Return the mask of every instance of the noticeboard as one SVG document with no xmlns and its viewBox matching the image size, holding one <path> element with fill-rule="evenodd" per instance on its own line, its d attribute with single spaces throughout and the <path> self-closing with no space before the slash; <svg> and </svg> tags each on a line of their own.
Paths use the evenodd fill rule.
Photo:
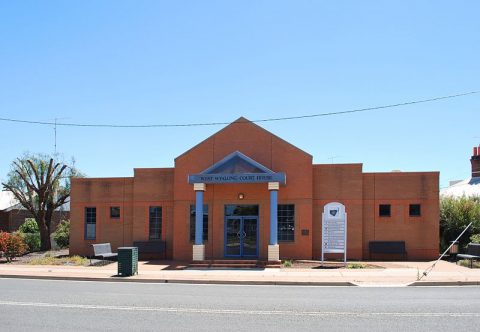
<svg viewBox="0 0 480 332">
<path fill-rule="evenodd" d="M 324 253 L 344 253 L 344 262 L 346 262 L 347 240 L 347 214 L 345 211 L 345 206 L 340 203 L 332 202 L 324 206 L 324 211 L 322 215 L 322 263 L 324 260 Z"/>
</svg>

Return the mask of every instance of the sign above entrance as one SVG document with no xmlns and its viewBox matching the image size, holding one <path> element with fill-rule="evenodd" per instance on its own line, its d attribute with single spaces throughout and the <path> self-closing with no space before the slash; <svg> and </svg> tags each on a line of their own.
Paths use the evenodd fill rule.
<svg viewBox="0 0 480 332">
<path fill-rule="evenodd" d="M 278 182 L 282 184 L 286 184 L 286 175 L 282 172 L 274 172 L 238 151 L 236 151 L 199 174 L 193 174 L 188 176 L 188 183 L 192 184 L 197 183 L 215 184 L 230 183 L 257 183 Z"/>
<path fill-rule="evenodd" d="M 285 173 L 262 174 L 246 173 L 244 174 L 201 174 L 189 175 L 188 180 L 189 183 L 203 183 L 210 184 L 233 183 L 257 183 L 276 182 L 285 183 Z"/>
</svg>

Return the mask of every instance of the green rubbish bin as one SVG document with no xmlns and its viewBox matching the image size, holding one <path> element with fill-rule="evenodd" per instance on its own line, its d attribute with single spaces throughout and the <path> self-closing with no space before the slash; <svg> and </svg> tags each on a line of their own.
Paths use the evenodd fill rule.
<svg viewBox="0 0 480 332">
<path fill-rule="evenodd" d="M 131 276 L 138 273 L 138 247 L 118 247 L 118 275 L 125 276 Z"/>
</svg>

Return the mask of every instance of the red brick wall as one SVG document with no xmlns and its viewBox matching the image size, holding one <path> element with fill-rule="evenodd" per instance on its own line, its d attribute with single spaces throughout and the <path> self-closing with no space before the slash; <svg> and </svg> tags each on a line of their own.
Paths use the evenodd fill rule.
<svg viewBox="0 0 480 332">
<path fill-rule="evenodd" d="M 77 178 L 72 180 L 71 199 L 71 219 L 70 242 L 70 254 L 92 255 L 91 244 L 107 242 L 111 243 L 113 251 L 119 246 L 132 245 L 133 207 L 133 178 L 115 178 L 95 179 Z M 84 240 L 84 233 L 85 207 L 96 207 L 97 211 L 96 222 L 96 240 Z M 110 219 L 110 206 L 120 206 L 120 219 Z"/>
<path fill-rule="evenodd" d="M 167 258 L 171 258 L 173 243 L 173 180 L 174 170 L 171 168 L 157 168 L 155 169 L 135 169 L 134 175 L 133 194 L 134 205 L 133 210 L 133 220 L 134 220 L 132 237 L 134 241 L 144 241 L 149 239 L 149 206 L 162 206 L 162 239 L 166 241 L 167 247 Z"/>
<path fill-rule="evenodd" d="M 188 261 L 192 259 L 192 244 L 190 240 L 190 205 L 196 203 L 193 185 L 187 183 L 187 175 L 201 172 L 237 150 L 276 172 L 286 172 L 288 182 L 279 189 L 279 204 L 295 204 L 295 241 L 291 243 L 280 243 L 280 257 L 302 259 L 319 258 L 321 254 L 321 219 L 324 205 L 331 202 L 339 202 L 345 205 L 348 216 L 348 259 L 368 258 L 368 242 L 374 240 L 406 240 L 409 259 L 434 259 L 438 253 L 438 220 L 439 214 L 438 173 L 362 173 L 362 164 L 322 165 L 313 165 L 311 156 L 256 125 L 249 123 L 237 122 L 228 126 L 175 159 L 175 168 L 135 169 L 134 178 L 73 179 L 71 203 L 71 254 L 91 255 L 91 243 L 111 242 L 113 251 L 119 246 L 131 245 L 134 240 L 148 240 L 148 212 L 150 206 L 162 206 L 162 237 L 167 243 L 167 258 Z M 207 185 L 204 200 L 209 207 L 209 235 L 206 244 L 206 258 L 224 258 L 224 205 L 229 204 L 259 204 L 259 259 L 266 259 L 269 240 L 269 192 L 266 183 L 252 184 Z M 84 240 L 84 209 L 90 206 L 97 207 L 97 239 L 90 241 Z M 378 205 L 382 203 L 392 204 L 392 216 L 387 219 L 378 217 Z M 422 205 L 422 217 L 408 217 L 408 204 L 418 203 Z M 121 219 L 109 219 L 109 206 L 121 206 Z M 238 193 L 244 193 L 245 199 L 239 200 Z M 302 235 L 301 230 L 308 230 L 308 235 Z"/>
<path fill-rule="evenodd" d="M 364 237 L 363 244 L 364 256 L 368 258 L 368 242 L 372 240 L 405 240 L 408 259 L 437 259 L 439 252 L 439 172 L 400 172 L 398 173 L 367 173 L 363 175 L 364 181 L 364 209 L 363 222 Z M 391 217 L 379 217 L 379 204 L 391 204 Z M 421 204 L 421 217 L 409 217 L 409 204 Z"/>
<path fill-rule="evenodd" d="M 347 218 L 347 250 L 349 259 L 368 259 L 369 255 L 368 248 L 369 241 L 378 240 L 405 240 L 409 259 L 434 259 L 438 257 L 439 230 L 439 172 L 377 173 L 362 173 L 361 164 L 345 165 L 314 165 L 314 179 L 313 256 L 318 259 L 321 255 L 321 222 L 323 207 L 330 202 L 340 202 L 346 206 Z M 422 215 L 418 217 L 409 217 L 409 204 L 421 204 Z M 391 204 L 391 217 L 379 217 L 379 204 Z"/>
<path fill-rule="evenodd" d="M 321 258 L 322 218 L 323 209 L 325 205 L 331 202 L 338 202 L 345 205 L 347 216 L 347 257 L 350 259 L 362 259 L 362 246 L 363 230 L 362 226 L 363 216 L 363 189 L 362 164 L 335 164 L 331 165 L 314 165 L 313 168 L 313 235 L 313 258 Z M 337 257 L 334 255 L 330 254 L 325 257 Z"/>
<path fill-rule="evenodd" d="M 180 260 L 191 260 L 192 254 L 192 244 L 189 240 L 189 206 L 195 202 L 195 196 L 192 185 L 186 181 L 188 175 L 200 172 L 237 150 L 265 166 L 277 172 L 287 172 L 287 186 L 281 186 L 279 192 L 279 204 L 288 203 L 295 204 L 296 216 L 295 243 L 280 243 L 280 257 L 311 259 L 311 243 L 310 236 L 301 236 L 301 229 L 312 229 L 311 219 L 312 213 L 312 160 L 311 156 L 254 124 L 237 122 L 228 126 L 213 136 L 207 139 L 175 160 L 174 225 L 175 240 L 173 251 L 173 258 Z M 259 204 L 259 259 L 266 259 L 269 240 L 269 211 L 270 201 L 267 183 L 260 184 L 207 185 L 204 200 L 209 206 L 209 239 L 206 245 L 206 257 L 211 258 L 224 258 L 224 204 Z M 245 199 L 239 201 L 237 193 L 244 193 Z"/>
<path fill-rule="evenodd" d="M 162 206 L 162 239 L 166 240 L 168 253 L 167 258 L 171 257 L 173 242 L 173 168 L 157 168 L 155 169 L 135 169 L 133 178 L 77 179 L 72 180 L 72 187 L 70 253 L 72 254 L 91 255 L 90 245 L 94 243 L 101 243 L 106 242 L 111 243 L 113 251 L 120 246 L 127 246 L 132 245 L 134 241 L 149 240 L 149 206 Z M 84 240 L 85 207 L 96 207 L 97 211 L 96 240 Z M 119 220 L 110 218 L 110 210 L 111 206 L 119 206 L 121 211 Z"/>
</svg>

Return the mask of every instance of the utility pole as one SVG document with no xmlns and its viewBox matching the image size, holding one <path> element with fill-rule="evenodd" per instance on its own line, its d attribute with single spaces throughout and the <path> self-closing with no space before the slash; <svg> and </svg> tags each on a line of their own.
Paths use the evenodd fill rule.
<svg viewBox="0 0 480 332">
<path fill-rule="evenodd" d="M 57 142 L 56 144 L 57 138 L 57 118 L 55 118 L 54 133 L 54 154 L 56 154 Z"/>
<path fill-rule="evenodd" d="M 54 149 L 54 154 L 58 153 L 57 152 L 57 121 L 60 120 L 65 119 L 69 119 L 65 117 L 66 118 L 54 118 Z"/>
</svg>

